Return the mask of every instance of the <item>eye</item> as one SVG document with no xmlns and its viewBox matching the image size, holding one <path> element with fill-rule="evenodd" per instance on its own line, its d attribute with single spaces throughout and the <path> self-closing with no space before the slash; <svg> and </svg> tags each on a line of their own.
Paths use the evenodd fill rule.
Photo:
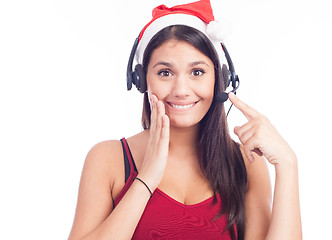
<svg viewBox="0 0 332 240">
<path fill-rule="evenodd" d="M 194 69 L 191 74 L 194 76 L 200 76 L 204 74 L 206 72 L 202 69 Z"/>
<path fill-rule="evenodd" d="M 166 69 L 165 69 L 158 71 L 158 75 L 162 77 L 167 77 L 171 76 L 171 71 Z"/>
</svg>

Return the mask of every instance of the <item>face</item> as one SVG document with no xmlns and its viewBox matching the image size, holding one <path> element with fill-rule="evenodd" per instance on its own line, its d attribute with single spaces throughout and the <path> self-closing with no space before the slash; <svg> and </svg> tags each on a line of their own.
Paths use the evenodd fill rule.
<svg viewBox="0 0 332 240">
<path fill-rule="evenodd" d="M 206 56 L 193 46 L 183 41 L 173 40 L 169 40 L 164 43 L 153 51 L 147 70 L 147 80 L 148 92 L 156 95 L 158 99 L 163 101 L 166 113 L 170 119 L 171 126 L 176 127 L 190 127 L 196 125 L 205 115 L 209 109 L 213 100 L 215 77 L 214 65 L 210 58 Z"/>
</svg>

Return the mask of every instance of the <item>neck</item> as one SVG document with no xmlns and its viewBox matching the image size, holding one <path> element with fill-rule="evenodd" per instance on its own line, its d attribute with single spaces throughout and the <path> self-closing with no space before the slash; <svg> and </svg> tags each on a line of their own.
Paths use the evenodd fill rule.
<svg viewBox="0 0 332 240">
<path fill-rule="evenodd" d="M 180 155 L 194 154 L 197 155 L 197 150 L 199 125 L 196 125 L 191 127 L 185 128 L 179 128 L 172 126 L 171 125 L 170 132 L 170 138 L 169 153 L 172 154 L 174 153 L 179 156 Z"/>
</svg>

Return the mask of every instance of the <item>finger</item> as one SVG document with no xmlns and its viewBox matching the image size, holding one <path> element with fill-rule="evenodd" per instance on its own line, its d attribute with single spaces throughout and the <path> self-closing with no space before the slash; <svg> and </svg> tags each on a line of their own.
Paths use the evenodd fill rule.
<svg viewBox="0 0 332 240">
<path fill-rule="evenodd" d="M 152 109 L 158 99 L 156 95 L 149 92 L 148 95 L 150 106 L 152 111 Z"/>
<path fill-rule="evenodd" d="M 150 107 L 150 110 L 152 110 L 152 94 L 149 90 L 147 93 L 148 95 L 148 99 Z"/>
<path fill-rule="evenodd" d="M 245 155 L 250 162 L 253 163 L 255 159 L 253 155 L 253 153 L 247 145 L 244 145 L 244 151 Z"/>
<path fill-rule="evenodd" d="M 157 116 L 157 112 L 156 112 L 157 110 L 156 105 L 157 99 L 155 95 L 151 95 L 150 99 L 151 105 L 151 113 L 150 122 L 151 120 L 150 129 L 150 130 L 152 134 L 155 130 L 155 125 Z"/>
<path fill-rule="evenodd" d="M 247 157 L 248 157 L 249 161 L 253 162 L 255 159 L 253 154 L 254 152 L 261 156 L 263 155 L 260 149 L 261 149 L 261 145 L 258 142 L 256 137 L 255 136 L 251 136 L 253 137 L 249 138 L 244 146 L 244 150 Z"/>
<path fill-rule="evenodd" d="M 242 144 L 245 145 L 250 138 L 252 138 L 255 133 L 254 129 L 252 128 L 250 128 L 246 131 L 241 133 L 241 135 L 238 135 L 238 137 Z"/>
<path fill-rule="evenodd" d="M 242 126 L 240 127 L 238 126 L 234 128 L 234 133 L 239 137 L 245 132 L 246 132 L 251 128 L 253 127 L 254 123 L 253 121 L 250 121 L 248 122 Z"/>
<path fill-rule="evenodd" d="M 161 150 L 161 154 L 165 157 L 169 156 L 168 155 L 169 149 L 169 136 L 170 132 L 169 127 L 170 123 L 169 119 L 167 115 L 163 115 L 162 117 L 163 125 L 161 133 L 160 144 Z"/>
<path fill-rule="evenodd" d="M 229 93 L 229 97 L 230 101 L 234 104 L 234 106 L 242 112 L 248 120 L 250 120 L 254 118 L 259 115 L 260 115 L 256 110 L 252 108 L 248 105 L 242 101 L 232 92 Z"/>
<path fill-rule="evenodd" d="M 163 115 L 162 118 L 162 123 L 161 138 L 162 144 L 166 144 L 168 147 L 169 141 L 169 136 L 170 132 L 169 127 L 170 123 L 169 119 L 167 115 Z"/>
<path fill-rule="evenodd" d="M 165 114 L 165 109 L 164 105 L 162 101 L 157 101 L 156 105 L 157 111 L 156 122 L 156 126 L 158 133 L 161 130 L 162 126 L 162 116 L 166 115 Z"/>
</svg>

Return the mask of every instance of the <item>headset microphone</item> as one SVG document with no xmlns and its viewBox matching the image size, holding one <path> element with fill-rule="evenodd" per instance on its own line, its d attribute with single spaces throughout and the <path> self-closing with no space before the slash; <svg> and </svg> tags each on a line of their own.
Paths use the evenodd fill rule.
<svg viewBox="0 0 332 240">
<path fill-rule="evenodd" d="M 228 93 L 226 92 L 222 92 L 218 94 L 217 94 L 214 99 L 216 102 L 221 103 L 226 102 L 228 99 Z M 236 74 L 236 80 L 237 78 L 236 83 L 237 83 L 234 87 L 232 84 L 233 89 L 229 92 L 233 92 L 235 95 L 238 88 L 239 88 L 239 84 L 240 84 L 238 76 Z"/>
<path fill-rule="evenodd" d="M 236 92 L 239 87 L 240 83 L 239 78 L 235 71 L 235 69 L 227 49 L 223 43 L 221 43 L 222 47 L 224 51 L 225 55 L 228 65 L 228 70 L 227 67 L 224 65 L 223 64 L 222 71 L 222 76 L 225 82 L 225 90 L 232 82 L 232 88 L 234 88 L 230 91 L 233 92 L 235 95 L 236 93 Z M 228 93 L 226 92 L 221 92 L 215 96 L 214 100 L 219 103 L 222 103 L 228 100 Z"/>
<path fill-rule="evenodd" d="M 215 96 L 215 101 L 219 103 L 222 103 L 227 101 L 228 99 L 228 93 L 224 92 L 223 92 L 219 93 L 219 94 Z"/>
</svg>

